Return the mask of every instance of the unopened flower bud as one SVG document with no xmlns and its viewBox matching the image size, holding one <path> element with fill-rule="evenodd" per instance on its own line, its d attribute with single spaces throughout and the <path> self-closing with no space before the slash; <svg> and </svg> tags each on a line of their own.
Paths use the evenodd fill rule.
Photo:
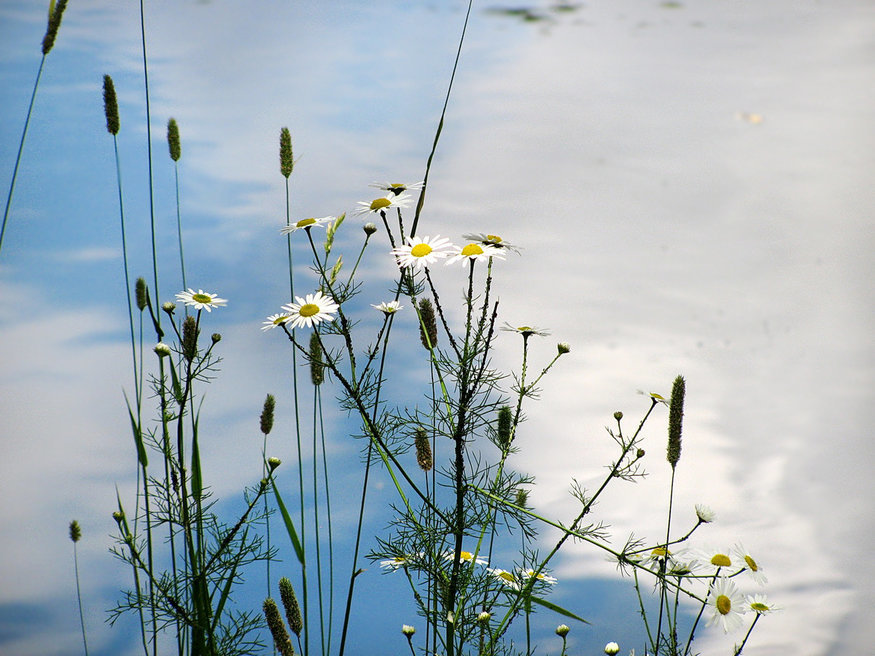
<svg viewBox="0 0 875 656">
<path fill-rule="evenodd" d="M 213 344 L 215 344 L 219 342 L 222 338 L 221 334 L 217 333 L 213 333 L 211 336 L 211 340 Z"/>
<path fill-rule="evenodd" d="M 121 523 L 124 519 L 124 514 L 120 511 L 116 511 L 112 513 L 113 520 L 114 519 L 117 523 Z"/>
<path fill-rule="evenodd" d="M 69 532 L 70 538 L 74 543 L 78 542 L 81 538 L 81 529 L 79 524 L 77 520 L 72 520 L 69 525 Z"/>
<path fill-rule="evenodd" d="M 363 229 L 365 233 L 368 237 L 372 235 L 377 232 L 377 227 L 373 222 L 369 222 L 364 224 Z"/>
<path fill-rule="evenodd" d="M 159 357 L 167 357 L 171 355 L 171 350 L 169 346 L 162 342 L 160 342 L 154 346 L 153 350 Z"/>
<path fill-rule="evenodd" d="M 402 633 L 409 639 L 414 635 L 416 631 L 415 627 L 408 625 L 402 625 Z"/>
<path fill-rule="evenodd" d="M 638 459 L 643 458 L 645 454 L 645 450 L 642 448 L 638 448 L 636 452 L 636 456 Z"/>
<path fill-rule="evenodd" d="M 491 613 L 486 611 L 482 611 L 477 615 L 476 621 L 481 624 L 487 624 L 491 618 Z"/>
<path fill-rule="evenodd" d="M 613 416 L 616 421 L 621 421 L 624 415 L 621 411 L 617 411 L 613 413 Z"/>
<path fill-rule="evenodd" d="M 569 353 L 571 349 L 570 345 L 568 343 L 562 342 L 557 345 L 557 350 L 560 355 Z"/>
<path fill-rule="evenodd" d="M 176 304 L 170 301 L 162 303 L 162 310 L 169 315 L 171 315 L 175 312 Z"/>
<path fill-rule="evenodd" d="M 564 638 L 570 631 L 570 627 L 564 624 L 560 624 L 555 631 L 557 635 Z"/>
<path fill-rule="evenodd" d="M 610 642 L 606 644 L 604 649 L 604 653 L 610 656 L 616 655 L 620 650 L 619 645 L 615 642 Z"/>
<path fill-rule="evenodd" d="M 270 471 L 272 472 L 278 468 L 281 464 L 281 459 L 274 457 L 270 457 L 267 461 Z"/>
</svg>

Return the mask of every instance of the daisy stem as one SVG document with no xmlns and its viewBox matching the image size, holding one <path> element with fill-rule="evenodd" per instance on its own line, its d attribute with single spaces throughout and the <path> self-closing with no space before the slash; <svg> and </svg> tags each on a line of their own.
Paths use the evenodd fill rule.
<svg viewBox="0 0 875 656">
<path fill-rule="evenodd" d="M 76 585 L 77 596 L 81 630 L 85 655 L 88 656 L 88 648 L 82 601 L 81 595 L 79 569 L 78 564 L 78 557 L 77 544 L 74 540 L 73 544 L 74 556 L 74 566 Z"/>
<path fill-rule="evenodd" d="M 693 641 L 696 628 L 703 614 L 709 598 L 717 579 L 720 569 L 719 567 L 710 581 L 705 598 L 702 603 L 696 618 L 691 628 L 686 644 L 684 652 L 684 656 L 690 653 L 690 649 Z"/>
<path fill-rule="evenodd" d="M 665 572 L 669 557 L 669 552 L 668 547 L 670 540 L 670 532 L 673 498 L 673 492 L 675 479 L 676 467 L 672 463 L 672 472 L 670 482 L 668 512 L 666 530 L 666 536 L 664 546 L 665 552 L 665 556 L 660 565 L 660 573 L 659 577 L 660 585 L 660 599 L 659 612 L 656 636 L 656 643 L 654 647 L 654 652 L 658 655 L 661 636 L 661 630 L 664 606 L 666 601 L 667 589 L 665 585 Z"/>
<path fill-rule="evenodd" d="M 756 613 L 753 621 L 740 645 L 735 649 L 733 656 L 740 656 L 745 645 L 751 634 L 754 627 L 761 616 L 761 613 Z"/>
<path fill-rule="evenodd" d="M 182 289 L 187 289 L 186 274 L 184 255 L 181 221 L 181 211 L 179 185 L 179 166 L 177 161 L 174 164 L 175 190 L 177 228 L 178 244 L 181 272 Z"/>
</svg>

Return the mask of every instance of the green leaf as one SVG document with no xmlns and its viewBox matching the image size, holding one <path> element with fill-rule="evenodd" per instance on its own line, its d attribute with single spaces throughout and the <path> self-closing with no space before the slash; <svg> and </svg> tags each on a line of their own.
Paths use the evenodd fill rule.
<svg viewBox="0 0 875 656">
<path fill-rule="evenodd" d="M 271 480 L 272 486 L 279 509 L 284 521 L 287 532 L 291 540 L 299 561 L 301 565 L 305 565 L 305 555 L 290 515 L 284 503 L 274 480 Z"/>
<path fill-rule="evenodd" d="M 590 622 L 567 610 L 551 602 L 533 596 L 530 597 L 531 601 L 536 603 L 563 616 L 579 621 L 586 624 L 590 624 Z"/>
</svg>

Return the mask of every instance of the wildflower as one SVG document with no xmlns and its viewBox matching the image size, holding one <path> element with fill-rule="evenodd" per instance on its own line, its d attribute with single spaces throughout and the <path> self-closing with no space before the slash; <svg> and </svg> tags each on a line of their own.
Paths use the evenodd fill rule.
<svg viewBox="0 0 875 656">
<path fill-rule="evenodd" d="M 746 596 L 746 602 L 750 610 L 754 611 L 758 614 L 766 614 L 781 609 L 781 607 L 775 604 L 769 603 L 766 595 L 762 594 L 756 594 Z"/>
<path fill-rule="evenodd" d="M 535 573 L 535 570 L 531 569 L 525 569 L 520 571 L 523 577 L 527 579 L 535 577 L 537 581 L 543 582 L 548 584 L 553 585 L 557 583 L 557 579 L 551 576 L 549 576 L 541 572 Z"/>
<path fill-rule="evenodd" d="M 448 265 L 461 261 L 466 262 L 472 262 L 488 260 L 494 257 L 504 259 L 504 254 L 498 249 L 491 246 L 474 243 L 470 243 L 452 253 L 446 263 Z"/>
<path fill-rule="evenodd" d="M 285 305 L 280 308 L 290 314 L 285 323 L 289 322 L 292 329 L 299 327 L 311 327 L 317 325 L 323 321 L 331 320 L 334 314 L 338 311 L 339 307 L 332 298 L 324 295 L 320 290 L 313 294 L 307 294 L 305 298 L 295 297 L 296 302 Z"/>
<path fill-rule="evenodd" d="M 564 342 L 562 342 L 557 345 L 557 350 L 559 355 L 566 354 L 570 352 L 571 348 L 569 344 Z"/>
<path fill-rule="evenodd" d="M 614 642 L 610 642 L 605 645 L 604 649 L 604 653 L 610 656 L 616 655 L 620 650 L 618 643 Z"/>
<path fill-rule="evenodd" d="M 305 218 L 284 227 L 280 231 L 280 233 L 286 235 L 301 229 L 309 229 L 315 227 L 322 227 L 338 218 L 331 216 L 328 216 L 320 218 Z"/>
<path fill-rule="evenodd" d="M 221 341 L 222 337 L 220 333 L 213 333 L 211 336 L 211 341 L 214 345 L 215 344 Z"/>
<path fill-rule="evenodd" d="M 525 338 L 527 338 L 533 335 L 538 336 L 546 336 L 550 334 L 548 330 L 526 325 L 513 327 L 510 323 L 505 323 L 501 330 L 509 332 L 515 332 L 521 335 Z"/>
<path fill-rule="evenodd" d="M 570 627 L 564 624 L 560 624 L 560 625 L 556 627 L 555 632 L 559 636 L 564 638 L 570 631 Z"/>
<path fill-rule="evenodd" d="M 281 464 L 281 459 L 274 457 L 270 457 L 267 461 L 268 466 L 271 472 L 277 469 Z"/>
<path fill-rule="evenodd" d="M 712 591 L 713 595 L 709 601 L 709 605 L 713 606 L 713 613 L 708 622 L 708 626 L 719 623 L 726 633 L 736 629 L 742 624 L 742 615 L 746 610 L 743 598 L 734 583 L 728 578 L 720 577 Z"/>
<path fill-rule="evenodd" d="M 474 556 L 471 552 L 465 551 L 461 551 L 459 556 L 460 562 L 473 562 L 477 564 L 483 565 L 487 564 L 487 560 Z M 443 553 L 443 559 L 450 561 L 454 560 L 455 553 L 451 551 Z"/>
<path fill-rule="evenodd" d="M 699 523 L 709 523 L 713 522 L 716 516 L 714 512 L 709 506 L 702 504 L 695 504 L 695 510 Z"/>
<path fill-rule="evenodd" d="M 691 552 L 696 562 L 706 567 L 717 568 L 733 568 L 733 563 L 732 558 L 727 550 L 716 549 L 709 547 L 705 547 Z"/>
<path fill-rule="evenodd" d="M 215 307 L 223 306 L 227 303 L 226 299 L 219 298 L 217 294 L 208 293 L 200 289 L 195 293 L 190 287 L 188 290 L 176 294 L 176 299 L 186 305 L 193 306 L 198 310 L 206 309 L 209 313 Z"/>
<path fill-rule="evenodd" d="M 175 303 L 169 301 L 166 302 L 162 303 L 162 310 L 168 314 L 168 315 L 172 315 L 175 311 L 176 307 Z"/>
<path fill-rule="evenodd" d="M 385 191 L 396 196 L 400 195 L 408 191 L 421 189 L 423 185 L 423 181 L 415 183 L 373 183 L 368 186 Z"/>
<path fill-rule="evenodd" d="M 674 469 L 680 457 L 684 398 L 685 394 L 685 382 L 683 376 L 677 376 L 673 384 L 669 410 L 668 442 L 667 453 L 667 460 Z"/>
<path fill-rule="evenodd" d="M 264 331 L 272 329 L 285 323 L 289 319 L 291 315 L 287 313 L 280 313 L 269 316 L 266 321 L 263 322 L 262 330 Z"/>
<path fill-rule="evenodd" d="M 499 568 L 493 568 L 488 570 L 490 574 L 499 580 L 503 584 L 514 590 L 520 590 L 521 586 L 519 581 L 513 573 Z"/>
<path fill-rule="evenodd" d="M 373 222 L 364 223 L 363 230 L 368 238 L 369 237 L 377 232 L 377 227 Z"/>
<path fill-rule="evenodd" d="M 734 553 L 745 566 L 750 573 L 755 582 L 760 585 L 763 585 L 768 581 L 757 561 L 747 552 L 742 543 L 738 542 L 733 548 Z"/>
<path fill-rule="evenodd" d="M 357 215 L 374 214 L 384 214 L 389 208 L 403 208 L 408 206 L 411 198 L 404 194 L 396 194 L 390 191 L 386 196 L 369 201 L 360 201 L 356 203 L 361 207 L 355 212 Z"/>
<path fill-rule="evenodd" d="M 166 357 L 171 355 L 171 350 L 169 346 L 162 342 L 160 342 L 153 347 L 153 351 L 160 357 Z"/>
<path fill-rule="evenodd" d="M 303 623 L 299 605 L 292 583 L 287 577 L 282 577 L 279 582 L 279 587 L 281 599 L 285 610 L 286 616 L 290 629 L 299 637 L 303 627 Z"/>
<path fill-rule="evenodd" d="M 402 308 L 399 301 L 395 300 L 387 302 L 382 302 L 376 305 L 372 304 L 371 306 L 376 309 L 382 312 L 386 315 L 392 314 L 398 311 Z"/>
<path fill-rule="evenodd" d="M 470 233 L 462 235 L 463 239 L 473 242 L 478 242 L 481 244 L 495 248 L 508 250 L 519 253 L 519 248 L 503 240 L 500 236 L 496 235 L 481 233 Z"/>
<path fill-rule="evenodd" d="M 476 621 L 479 623 L 484 624 L 488 623 L 491 618 L 491 612 L 483 611 L 478 614 Z"/>
<path fill-rule="evenodd" d="M 454 248 L 448 239 L 436 235 L 433 239 L 428 236 L 421 238 L 417 236 L 407 238 L 407 244 L 395 248 L 391 252 L 396 258 L 399 267 L 408 267 L 419 270 L 449 255 L 448 249 Z"/>
<path fill-rule="evenodd" d="M 675 553 L 664 547 L 660 546 L 653 549 L 649 556 L 640 561 L 643 565 L 648 567 L 654 571 L 663 571 L 668 574 L 677 575 L 681 575 L 688 574 L 697 567 L 698 563 L 695 559 L 683 557 L 687 552 L 683 551 Z M 633 554 L 628 554 L 630 560 L 638 561 L 638 558 L 632 558 Z"/>
<path fill-rule="evenodd" d="M 415 627 L 408 625 L 402 625 L 402 633 L 409 639 L 414 635 L 416 631 Z"/>
<path fill-rule="evenodd" d="M 401 568 L 408 566 L 411 562 L 409 558 L 405 556 L 399 556 L 388 560 L 384 560 L 380 562 L 380 567 L 389 571 L 395 571 Z"/>
</svg>

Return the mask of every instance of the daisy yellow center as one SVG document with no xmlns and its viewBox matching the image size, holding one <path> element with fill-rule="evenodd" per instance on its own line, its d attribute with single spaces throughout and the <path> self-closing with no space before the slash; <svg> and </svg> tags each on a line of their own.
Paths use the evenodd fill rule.
<svg viewBox="0 0 875 656">
<path fill-rule="evenodd" d="M 496 243 L 501 243 L 502 241 L 501 237 L 496 235 L 488 234 L 486 236 L 488 240 L 488 241 Z"/>
<path fill-rule="evenodd" d="M 312 225 L 316 223 L 316 219 L 312 218 L 308 218 L 299 221 L 294 225 L 299 228 L 303 228 Z"/>
<path fill-rule="evenodd" d="M 528 326 L 521 326 L 516 329 L 520 332 L 528 332 L 532 331 L 532 328 Z M 657 550 L 654 550 L 655 555 Z M 664 555 L 664 552 L 663 554 L 660 555 Z"/>
<path fill-rule="evenodd" d="M 370 205 L 370 210 L 375 211 L 383 210 L 384 209 L 391 205 L 391 201 L 387 198 L 379 198 L 372 201 Z"/>
<path fill-rule="evenodd" d="M 465 551 L 461 551 L 460 554 L 460 559 L 466 561 L 470 561 L 473 559 L 473 555 L 469 552 Z"/>
<path fill-rule="evenodd" d="M 279 316 L 273 320 L 273 324 L 276 325 L 280 325 L 287 321 L 289 317 L 285 315 L 281 315 Z"/>
<path fill-rule="evenodd" d="M 719 595 L 716 600 L 715 604 L 718 611 L 723 615 L 727 615 L 731 610 L 732 603 L 729 597 L 725 595 Z"/>
<path fill-rule="evenodd" d="M 765 612 L 770 610 L 769 606 L 763 603 L 759 602 L 752 602 L 751 605 L 751 609 L 757 612 Z"/>
<path fill-rule="evenodd" d="M 305 317 L 310 317 L 315 315 L 319 313 L 320 309 L 318 305 L 310 303 L 301 306 L 299 310 L 300 316 Z"/>
<path fill-rule="evenodd" d="M 711 564 L 720 567 L 727 567 L 731 566 L 731 559 L 727 555 L 723 554 L 715 554 L 711 559 Z"/>
<path fill-rule="evenodd" d="M 192 294 L 192 300 L 198 303 L 204 303 L 208 304 L 212 302 L 212 297 L 207 294 L 198 293 Z"/>
<path fill-rule="evenodd" d="M 663 557 L 667 555 L 668 555 L 669 551 L 665 548 L 662 547 L 658 547 L 652 550 L 652 556 L 657 557 Z"/>
<path fill-rule="evenodd" d="M 468 257 L 484 254 L 483 248 L 479 245 L 474 243 L 470 243 L 463 247 L 461 251 L 461 255 Z"/>
<path fill-rule="evenodd" d="M 499 578 L 512 583 L 516 581 L 515 580 L 513 576 L 510 572 L 505 571 L 501 571 L 503 572 L 498 573 Z"/>
<path fill-rule="evenodd" d="M 751 557 L 745 554 L 744 559 L 750 569 L 754 572 L 758 572 L 758 567 L 756 561 Z"/>
<path fill-rule="evenodd" d="M 421 243 L 412 247 L 410 252 L 413 257 L 419 258 L 424 257 L 428 255 L 433 251 L 432 247 L 425 243 Z"/>
</svg>

